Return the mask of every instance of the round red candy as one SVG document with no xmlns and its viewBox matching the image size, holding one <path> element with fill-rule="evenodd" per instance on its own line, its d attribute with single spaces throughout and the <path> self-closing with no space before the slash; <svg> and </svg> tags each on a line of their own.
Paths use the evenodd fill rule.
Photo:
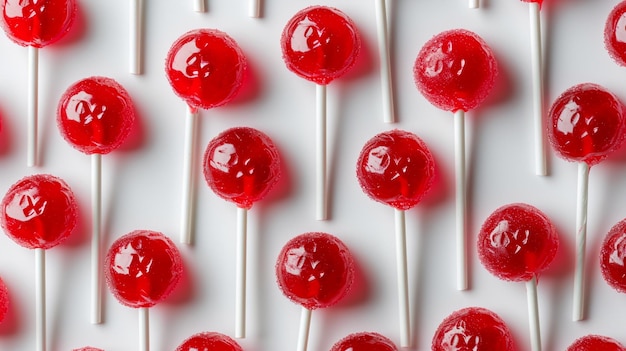
<svg viewBox="0 0 626 351">
<path fill-rule="evenodd" d="M 300 11 L 291 18 L 283 30 L 281 38 L 281 47 L 284 61 L 288 69 L 305 79 L 324 86 L 345 73 L 355 64 L 361 45 L 359 34 L 353 21 L 342 12 L 334 8 L 322 6 L 311 6 Z"/>
<path fill-rule="evenodd" d="M 7 286 L 6 286 L 1 278 L 0 279 L 0 322 L 2 322 L 6 316 L 9 308 L 9 295 Z"/>
<path fill-rule="evenodd" d="M 454 112 L 460 110 L 467 111 L 475 108 L 486 99 L 492 90 L 498 73 L 497 62 L 491 50 L 483 40 L 476 34 L 467 30 L 458 29 L 442 32 L 426 42 L 418 54 L 414 66 L 414 77 L 418 89 L 430 103 L 441 109 Z"/>
<path fill-rule="evenodd" d="M 182 276 L 183 266 L 180 254 L 174 243 L 167 237 L 161 233 L 147 230 L 137 230 L 123 236 L 115 241 L 111 246 L 105 258 L 105 273 L 109 288 L 117 299 L 123 304 L 130 307 L 150 307 L 163 300 L 173 291 Z"/>
<path fill-rule="evenodd" d="M 576 340 L 573 344 L 568 347 L 566 351 L 626 351 L 626 349 L 620 343 L 613 339 L 605 336 L 595 335 L 587 335 Z"/>
<path fill-rule="evenodd" d="M 537 3 L 541 6 L 543 2 L 543 0 L 520 0 L 523 2 L 533 3 Z"/>
<path fill-rule="evenodd" d="M 21 246 L 31 249 L 49 249 L 59 244 L 69 236 L 75 227 L 77 220 L 77 203 L 73 193 L 66 183 L 59 178 L 44 174 L 38 174 L 25 177 L 11 186 L 0 204 L 0 223 L 7 235 Z"/>
<path fill-rule="evenodd" d="M 604 44 L 609 54 L 619 65 L 626 66 L 626 1 L 622 1 L 615 6 L 609 14 L 605 24 L 604 35 Z"/>
<path fill-rule="evenodd" d="M 604 278 L 609 285 L 620 292 L 626 293 L 626 266 L 625 262 L 626 256 L 626 218 L 611 228 L 604 240 L 601 249 L 600 257 L 601 271 Z"/>
<path fill-rule="evenodd" d="M 2 13 L 0 24 L 9 38 L 13 41 L 22 46 L 32 46 L 37 48 L 41 48 L 55 42 L 63 37 L 70 29 L 74 19 L 76 10 L 76 5 L 75 0 L 42 0 L 38 1 L 32 0 L 21 1 L 15 0 L 0 0 L 0 6 Z"/>
<path fill-rule="evenodd" d="M 397 351 L 398 349 L 394 343 L 389 339 L 381 334 L 370 332 L 361 332 L 349 335 L 334 344 L 330 351 Z"/>
<path fill-rule="evenodd" d="M 205 332 L 196 334 L 185 340 L 181 345 L 177 347 L 175 351 L 196 351 L 200 350 L 221 351 L 242 351 L 242 349 L 238 343 L 228 336 L 214 332 Z"/>
<path fill-rule="evenodd" d="M 546 268 L 553 260 L 556 254 L 559 242 L 556 230 L 549 218 L 535 207 L 525 204 L 517 203 L 503 206 L 494 211 L 486 220 L 482 226 L 478 235 L 478 247 L 479 259 L 488 271 L 501 279 L 513 281 L 528 281 Z"/>
<path fill-rule="evenodd" d="M 175 41 L 167 54 L 165 69 L 168 80 L 175 93 L 187 102 L 190 107 L 208 109 L 225 104 L 233 99 L 241 88 L 246 67 L 245 57 L 236 42 L 225 33 L 217 30 L 207 29 L 198 29 L 187 32 Z"/>
<path fill-rule="evenodd" d="M 86 154 L 106 154 L 120 146 L 129 134 L 135 119 L 135 111 L 132 100 L 125 89 L 113 79 L 104 77 L 90 77 L 77 82 L 68 88 L 61 98 L 57 110 L 57 124 L 62 135 L 73 147 Z"/>
<path fill-rule="evenodd" d="M 605 159 L 611 152 L 616 150 L 621 146 L 624 139 L 626 125 L 623 105 L 616 96 L 599 85 L 588 83 L 584 83 L 569 88 L 558 97 L 552 105 L 549 112 L 548 135 L 551 144 L 559 156 L 569 161 L 584 162 L 591 166 Z"/>
<path fill-rule="evenodd" d="M 434 179 L 434 160 L 426 144 L 414 134 L 400 130 L 393 130 L 376 135 L 365 144 L 358 158 L 357 165 L 357 177 L 362 189 L 368 196 L 377 201 L 391 206 L 400 210 L 406 210 L 416 205 L 430 188 Z"/>
<path fill-rule="evenodd" d="M 454 312 L 443 320 L 437 329 L 433 337 L 431 351 L 467 350 L 480 351 L 510 351 L 515 350 L 512 334 L 506 324 L 498 315 L 487 309 L 478 307 L 469 307 Z"/>
<path fill-rule="evenodd" d="M 267 193 L 278 181 L 281 175 L 279 154 L 271 139 L 263 133 L 255 129 L 246 127 L 239 127 L 226 130 L 209 142 L 204 155 L 204 175 L 209 186 L 218 196 L 235 203 L 240 207 L 248 209 L 257 201 L 263 198 Z"/>
<path fill-rule="evenodd" d="M 346 246 L 337 238 L 329 234 L 316 232 L 302 234 L 288 241 L 282 249 L 277 259 L 276 268 L 277 281 L 283 293 L 291 300 L 310 310 L 331 306 L 341 300 L 348 292 L 354 278 L 354 263 L 351 254 Z"/>
</svg>

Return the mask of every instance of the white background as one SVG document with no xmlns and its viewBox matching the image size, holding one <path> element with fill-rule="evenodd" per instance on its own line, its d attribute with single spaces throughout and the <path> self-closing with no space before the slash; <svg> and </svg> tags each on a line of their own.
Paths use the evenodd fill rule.
<svg viewBox="0 0 626 351">
<path fill-rule="evenodd" d="M 354 331 L 376 331 L 399 343 L 392 209 L 365 197 L 355 178 L 355 163 L 362 145 L 375 134 L 396 127 L 417 133 L 430 147 L 436 159 L 437 183 L 423 202 L 407 213 L 410 295 L 415 350 L 428 350 L 433 332 L 445 315 L 465 306 L 485 306 L 500 315 L 512 329 L 519 350 L 530 350 L 525 284 L 501 281 L 484 270 L 475 253 L 475 236 L 484 219 L 500 205 L 522 201 L 538 207 L 552 219 L 560 232 L 561 246 L 554 264 L 540 277 L 539 303 L 544 350 L 563 350 L 577 338 L 590 333 L 608 335 L 626 344 L 624 329 L 626 297 L 611 289 L 601 278 L 598 261 L 599 245 L 609 228 L 626 216 L 626 153 L 624 149 L 591 170 L 589 191 L 587 320 L 571 322 L 577 166 L 549 154 L 549 177 L 536 176 L 533 169 L 528 4 L 513 0 L 483 0 L 481 9 L 469 10 L 465 0 L 391 0 L 393 66 L 398 124 L 382 123 L 373 1 L 265 1 L 262 19 L 249 19 L 245 0 L 208 0 L 208 13 L 193 13 L 191 0 L 146 1 L 145 74 L 136 77 L 128 73 L 128 1 L 83 0 L 76 28 L 64 40 L 41 51 L 41 122 L 42 166 L 26 168 L 26 50 L 0 35 L 0 193 L 28 173 L 51 173 L 68 181 L 80 202 L 81 222 L 69 241 L 47 252 L 49 350 L 67 351 L 90 344 L 108 351 L 136 350 L 137 346 L 137 312 L 118 303 L 107 290 L 105 294 L 105 323 L 93 326 L 89 322 L 89 213 L 90 159 L 64 142 L 55 124 L 55 109 L 59 97 L 71 83 L 94 74 L 114 78 L 130 92 L 140 116 L 134 135 L 121 149 L 103 157 L 104 227 L 106 247 L 119 236 L 136 229 L 158 230 L 178 241 L 185 103 L 172 92 L 162 69 L 166 53 L 174 40 L 188 30 L 203 27 L 222 29 L 238 42 L 250 63 L 245 90 L 228 106 L 202 112 L 198 146 L 202 153 L 210 138 L 232 126 L 251 126 L 266 132 L 280 148 L 285 166 L 283 183 L 249 211 L 249 302 L 248 338 L 239 341 L 245 350 L 272 351 L 296 349 L 300 308 L 282 295 L 275 282 L 274 262 L 283 244 L 294 235 L 310 231 L 324 231 L 338 236 L 350 247 L 358 263 L 358 285 L 340 305 L 313 312 L 309 351 L 329 350 L 336 341 Z M 423 43 L 442 30 L 464 28 L 476 32 L 493 48 L 501 70 L 494 93 L 479 109 L 467 113 L 470 259 L 471 290 L 460 292 L 455 289 L 453 148 L 452 117 L 429 104 L 414 87 L 412 64 Z M 213 195 L 199 173 L 197 184 L 196 244 L 190 248 L 179 244 L 188 277 L 171 298 L 151 309 L 151 350 L 170 351 L 192 334 L 206 330 L 234 335 L 234 294 L 235 206 Z M 299 10 L 313 4 L 337 6 L 355 21 L 363 38 L 363 51 L 355 70 L 329 86 L 329 132 L 331 219 L 322 223 L 314 219 L 314 86 L 287 70 L 281 58 L 279 40 L 284 24 Z M 612 62 L 603 46 L 604 21 L 617 0 L 547 1 L 542 12 L 546 52 L 546 105 L 571 85 L 590 81 L 605 86 L 626 102 L 626 69 Z M 0 275 L 10 289 L 11 313 L 0 326 L 0 350 L 17 351 L 34 349 L 34 254 L 2 235 L 0 239 Z"/>
</svg>

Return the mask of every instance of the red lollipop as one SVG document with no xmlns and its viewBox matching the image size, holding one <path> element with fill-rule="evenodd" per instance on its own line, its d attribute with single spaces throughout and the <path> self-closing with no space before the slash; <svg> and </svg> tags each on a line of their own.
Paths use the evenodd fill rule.
<svg viewBox="0 0 626 351">
<path fill-rule="evenodd" d="M 503 320 L 495 313 L 487 309 L 479 307 L 469 307 L 455 311 L 444 319 L 438 327 L 433 337 L 432 344 L 432 351 L 466 350 L 481 351 L 490 351 L 494 350 L 503 351 L 511 351 L 515 350 L 513 338 L 509 329 Z"/>
<path fill-rule="evenodd" d="M 148 317 L 148 309 L 168 297 L 180 280 L 183 270 L 182 259 L 178 250 L 172 241 L 162 233 L 146 230 L 138 230 L 127 234 L 116 240 L 111 246 L 105 258 L 105 274 L 109 289 L 122 305 L 139 309 L 140 331 L 140 350 L 145 351 L 149 350 Z"/>
<path fill-rule="evenodd" d="M 39 49 L 51 44 L 62 38 L 69 30 L 75 17 L 76 5 L 74 0 L 46 0 L 36 1 L 30 0 L 26 1 L 18 0 L 0 0 L 0 8 L 3 14 L 0 18 L 0 25 L 10 39 L 18 44 L 29 48 L 28 59 L 29 75 L 28 100 L 28 141 L 27 166 L 35 166 L 38 161 L 37 153 L 38 145 L 37 129 L 38 121 L 38 73 Z"/>
<path fill-rule="evenodd" d="M 75 83 L 68 88 L 60 99 L 57 111 L 57 125 L 64 139 L 72 146 L 84 154 L 91 155 L 92 165 L 92 249 L 91 257 L 92 281 L 92 300 L 91 319 L 92 323 L 102 323 L 101 302 L 101 261 L 100 257 L 101 225 L 101 155 L 109 153 L 120 146 L 129 134 L 135 119 L 135 112 L 132 100 L 125 89 L 113 79 L 105 77 L 89 77 Z"/>
<path fill-rule="evenodd" d="M 381 334 L 370 332 L 361 332 L 349 335 L 339 341 L 333 345 L 330 351 L 397 351 L 397 348 L 393 342 Z"/>
<path fill-rule="evenodd" d="M 246 267 L 247 213 L 254 203 L 262 199 L 278 181 L 281 175 L 279 154 L 271 139 L 263 133 L 255 129 L 246 127 L 239 127 L 226 130 L 209 142 L 204 155 L 204 175 L 209 186 L 218 196 L 237 205 L 237 219 L 236 318 L 236 326 L 235 337 L 245 337 Z"/>
<path fill-rule="evenodd" d="M 361 151 L 357 163 L 357 178 L 362 189 L 369 197 L 379 202 L 384 203 L 394 208 L 396 219 L 397 265 L 401 334 L 401 347 L 409 346 L 410 338 L 409 303 L 407 268 L 405 211 L 417 205 L 430 188 L 434 178 L 434 160 L 426 144 L 414 134 L 399 129 L 378 134 L 367 142 Z"/>
<path fill-rule="evenodd" d="M 200 350 L 223 351 L 242 351 L 242 349 L 236 341 L 225 335 L 214 332 L 202 332 L 194 335 L 185 340 L 181 345 L 177 347 L 175 351 L 196 351 Z"/>
<path fill-rule="evenodd" d="M 621 66 L 626 66 L 626 1 L 622 1 L 615 6 L 609 14 L 605 24 L 604 35 L 604 44 L 610 56 Z"/>
<path fill-rule="evenodd" d="M 576 262 L 574 286 L 573 313 L 573 320 L 582 320 L 584 316 L 584 269 L 586 238 L 588 183 L 590 167 L 598 163 L 620 147 L 623 143 L 626 124 L 623 105 L 615 95 L 599 85 L 588 83 L 572 86 L 559 96 L 552 105 L 549 112 L 548 136 L 551 144 L 558 155 L 566 160 L 578 163 L 578 182 L 576 224 Z"/>
<path fill-rule="evenodd" d="M 2 279 L 0 277 L 0 323 L 2 322 L 7 314 L 9 307 L 9 297 L 8 290 Z"/>
<path fill-rule="evenodd" d="M 173 90 L 179 96 L 188 104 L 186 123 L 184 160 L 183 169 L 183 188 L 181 242 L 189 244 L 192 242 L 191 233 L 191 227 L 193 208 L 192 188 L 193 180 L 192 175 L 195 159 L 195 132 L 199 108 L 207 109 L 224 105 L 233 99 L 241 88 L 246 64 L 245 58 L 241 50 L 235 41 L 225 33 L 217 30 L 207 29 L 198 29 L 187 32 L 174 42 L 167 55 L 165 69 L 166 75 Z"/>
<path fill-rule="evenodd" d="M 331 306 L 341 300 L 348 292 L 354 278 L 354 264 L 352 256 L 347 247 L 337 238 L 329 234 L 317 232 L 312 232 L 299 235 L 287 242 L 279 254 L 276 265 L 276 273 L 278 285 L 286 297 L 303 307 L 302 311 L 297 351 L 306 351 L 312 310 Z"/>
<path fill-rule="evenodd" d="M 284 61 L 288 69 L 303 78 L 316 84 L 316 99 L 317 103 L 316 124 L 316 220 L 327 220 L 326 151 L 326 85 L 343 75 L 353 66 L 359 53 L 361 44 L 359 34 L 352 20 L 339 10 L 333 8 L 321 6 L 311 6 L 296 13 L 288 22 L 283 30 L 280 42 Z"/>
<path fill-rule="evenodd" d="M 77 221 L 77 205 L 76 200 L 71 190 L 64 181 L 54 176 L 43 174 L 27 176 L 11 186 L 0 203 L 0 224 L 8 236 L 22 247 L 35 250 L 36 330 L 36 351 L 42 351 L 46 349 L 45 286 L 45 250 L 53 247 L 64 241 L 72 233 Z"/>
<path fill-rule="evenodd" d="M 587 335 L 578 339 L 568 347 L 566 351 L 626 351 L 626 348 L 614 339 L 605 336 L 595 335 Z"/>
<path fill-rule="evenodd" d="M 494 211 L 484 222 L 478 235 L 478 242 L 477 247 L 480 261 L 489 272 L 501 279 L 512 281 L 525 281 L 527 290 L 530 323 L 531 345 L 533 351 L 541 350 L 541 344 L 537 297 L 537 278 L 539 273 L 549 266 L 556 254 L 559 242 L 555 227 L 547 216 L 533 206 L 521 203 L 516 203 L 503 206 Z"/>
<path fill-rule="evenodd" d="M 476 34 L 467 30 L 457 29 L 442 32 L 426 42 L 418 54 L 414 66 L 414 77 L 418 89 L 430 103 L 444 110 L 454 112 L 455 148 L 455 165 L 456 173 L 455 182 L 457 209 L 456 215 L 457 229 L 457 251 L 459 258 L 457 277 L 457 288 L 462 291 L 468 288 L 467 260 L 464 254 L 467 250 L 465 229 L 466 223 L 466 176 L 465 153 L 465 112 L 475 108 L 485 100 L 493 88 L 498 72 L 497 63 L 492 52 L 485 42 Z"/>
</svg>

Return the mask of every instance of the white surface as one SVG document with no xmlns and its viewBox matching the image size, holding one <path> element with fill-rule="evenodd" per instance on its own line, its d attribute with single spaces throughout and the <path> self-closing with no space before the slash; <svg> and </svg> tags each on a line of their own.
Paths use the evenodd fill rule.
<svg viewBox="0 0 626 351">
<path fill-rule="evenodd" d="M 438 180 L 424 202 L 406 213 L 409 283 L 414 350 L 427 350 L 436 327 L 451 311 L 468 306 L 483 306 L 499 314 L 509 324 L 520 350 L 530 350 L 525 284 L 500 281 L 480 266 L 475 251 L 476 233 L 485 218 L 500 205 L 522 201 L 540 208 L 553 220 L 561 234 L 561 246 L 555 263 L 539 279 L 538 298 L 543 350 L 564 350 L 574 339 L 589 333 L 605 334 L 625 343 L 624 324 L 626 297 L 612 290 L 602 279 L 597 262 L 600 242 L 611 226 L 626 216 L 626 154 L 624 150 L 590 170 L 587 260 L 587 320 L 571 322 L 577 166 L 549 154 L 549 177 L 534 175 L 531 74 L 527 4 L 519 1 L 483 0 L 479 9 L 468 9 L 466 2 L 455 0 L 390 0 L 391 51 L 396 97 L 397 124 L 383 124 L 375 22 L 374 1 L 318 1 L 341 9 L 357 23 L 363 37 L 363 55 L 353 71 L 328 87 L 330 220 L 315 221 L 315 86 L 285 69 L 278 40 L 287 19 L 313 1 L 263 0 L 262 19 L 248 18 L 246 0 L 208 0 L 207 13 L 194 13 L 192 1 L 149 1 L 145 3 L 145 73 L 137 77 L 128 73 L 128 6 L 121 1 L 81 1 L 79 28 L 68 39 L 40 51 L 41 168 L 26 168 L 27 51 L 0 35 L 0 113 L 3 127 L 0 136 L 0 193 L 20 178 L 31 173 L 51 173 L 68 181 L 81 203 L 81 221 L 71 240 L 47 253 L 47 314 L 49 350 L 60 351 L 91 345 L 110 351 L 138 350 L 137 311 L 120 305 L 107 290 L 104 295 L 104 324 L 90 324 L 89 258 L 90 158 L 71 148 L 60 136 L 54 119 L 58 98 L 72 82 L 93 75 L 109 76 L 124 85 L 135 101 L 141 119 L 135 136 L 119 150 L 103 157 L 103 231 L 106 248 L 117 237 L 139 228 L 164 232 L 177 242 L 179 237 L 185 105 L 170 89 L 162 68 L 169 45 L 186 31 L 201 27 L 218 28 L 232 36 L 247 55 L 250 67 L 247 87 L 231 105 L 200 113 L 199 155 L 211 138 L 230 126 L 252 126 L 269 134 L 281 151 L 285 166 L 285 182 L 249 211 L 247 338 L 239 341 L 246 351 L 272 351 L 296 349 L 300 308 L 282 295 L 274 280 L 274 262 L 283 244 L 298 233 L 321 230 L 340 237 L 351 249 L 359 265 L 356 289 L 340 305 L 313 313 L 308 351 L 324 351 L 343 336 L 356 331 L 377 331 L 399 343 L 393 210 L 366 197 L 355 179 L 355 164 L 360 149 L 370 137 L 394 127 L 416 132 L 430 147 L 436 159 Z M 495 92 L 479 110 L 467 112 L 469 273 L 470 290 L 456 290 L 453 117 L 429 104 L 414 87 L 412 64 L 423 43 L 440 31 L 461 27 L 477 32 L 492 48 L 502 69 Z M 235 207 L 214 195 L 197 172 L 195 246 L 178 245 L 184 256 L 187 278 L 173 297 L 150 310 L 151 351 L 170 351 L 195 332 L 212 331 L 233 335 L 235 326 Z M 546 45 L 546 104 L 573 84 L 592 82 L 605 86 L 626 102 L 626 68 L 616 66 L 601 43 L 605 17 L 618 1 L 548 1 L 542 14 Z M 0 275 L 10 288 L 12 308 L 9 320 L 0 325 L 0 351 L 33 350 L 35 343 L 35 283 L 34 254 L 0 234 Z"/>
</svg>

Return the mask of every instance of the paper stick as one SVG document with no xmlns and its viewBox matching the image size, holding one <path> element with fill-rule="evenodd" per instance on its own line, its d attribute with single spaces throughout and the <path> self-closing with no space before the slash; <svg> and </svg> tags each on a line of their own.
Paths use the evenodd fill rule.
<svg viewBox="0 0 626 351">
<path fill-rule="evenodd" d="M 142 61 L 143 59 L 142 51 L 143 43 L 143 0 L 130 0 L 130 17 L 129 15 L 130 40 L 129 55 L 130 73 L 138 75 L 143 73 Z"/>
<path fill-rule="evenodd" d="M 91 195 L 92 227 L 91 250 L 91 324 L 102 324 L 102 300 L 101 296 L 102 287 L 101 270 L 102 266 L 101 261 L 101 250 L 100 248 L 101 236 L 101 155 L 96 153 L 91 155 Z"/>
<path fill-rule="evenodd" d="M 45 261 L 45 250 L 41 248 L 35 248 L 35 299 L 36 321 L 35 329 L 36 337 L 36 351 L 45 351 L 47 342 L 46 331 L 46 296 Z"/>
<path fill-rule="evenodd" d="M 39 77 L 39 49 L 30 45 L 28 48 L 28 65 L 29 69 L 28 82 L 28 110 L 27 114 L 28 118 L 27 137 L 27 166 L 30 167 L 37 165 L 38 161 L 38 123 Z"/>
<path fill-rule="evenodd" d="M 531 351 L 541 351 L 541 342 L 540 327 L 538 306 L 537 289 L 537 278 L 533 276 L 533 278 L 526 282 L 529 322 L 529 324 L 531 347 Z"/>
<path fill-rule="evenodd" d="M 235 320 L 236 318 L 235 338 L 244 338 L 246 334 L 246 294 L 247 258 L 247 209 L 239 207 L 237 207 L 237 220 L 236 267 L 236 313 Z"/>
<path fill-rule="evenodd" d="M 466 290 L 468 287 L 467 250 L 466 225 L 466 183 L 465 142 L 465 111 L 459 110 L 454 113 L 454 123 L 455 163 L 455 183 L 456 205 L 456 224 L 457 284 L 457 290 Z"/>
<path fill-rule="evenodd" d="M 326 115 L 326 105 L 327 101 L 326 96 L 326 85 L 316 84 L 316 135 L 317 139 L 316 144 L 316 220 L 325 220 L 328 218 L 327 211 L 327 159 L 326 155 L 327 153 Z"/>
<path fill-rule="evenodd" d="M 194 0 L 193 3 L 193 10 L 196 12 L 206 12 L 205 0 Z"/>
<path fill-rule="evenodd" d="M 389 46 L 388 29 L 386 9 L 386 4 L 385 0 L 375 0 L 377 28 L 377 36 L 379 48 L 380 71 L 383 109 L 383 119 L 385 123 L 393 123 L 395 120 L 394 111 L 393 96 L 392 77 L 391 70 Z"/>
<path fill-rule="evenodd" d="M 479 0 L 469 0 L 468 5 L 468 7 L 474 9 L 479 7 Z"/>
<path fill-rule="evenodd" d="M 578 166 L 578 174 L 576 224 L 576 259 L 574 281 L 573 306 L 573 321 L 579 321 L 584 319 L 584 270 L 586 243 L 587 219 L 588 195 L 588 188 L 589 168 L 588 164 L 584 162 L 580 162 Z"/>
<path fill-rule="evenodd" d="M 194 181 L 196 133 L 198 114 L 196 108 L 188 107 L 186 115 L 186 124 L 184 140 L 183 167 L 183 177 L 182 181 L 183 185 L 182 194 L 181 233 L 180 242 L 186 244 L 191 244 L 193 240 L 191 230 L 193 220 L 194 206 L 194 197 L 193 193 Z"/>
<path fill-rule="evenodd" d="M 308 342 L 310 327 L 312 311 L 304 307 L 302 307 L 298 338 L 297 351 L 306 351 L 308 346 Z"/>
<path fill-rule="evenodd" d="M 258 18 L 260 17 L 261 7 L 261 0 L 249 0 L 249 16 L 253 18 Z"/>
<path fill-rule="evenodd" d="M 543 84 L 542 53 L 540 15 L 540 4 L 532 1 L 529 5 L 530 31 L 531 73 L 533 101 L 533 110 L 535 143 L 535 168 L 536 174 L 542 176 L 547 175 L 546 146 L 545 145 L 545 128 L 543 122 Z"/>
<path fill-rule="evenodd" d="M 139 343 L 139 351 L 150 351 L 149 332 L 149 307 L 140 307 L 138 309 Z"/>
<path fill-rule="evenodd" d="M 395 209 L 395 226 L 396 248 L 397 272 L 398 295 L 399 301 L 400 331 L 400 347 L 410 347 L 410 316 L 409 305 L 408 282 L 407 259 L 405 211 L 401 210 Z"/>
</svg>

